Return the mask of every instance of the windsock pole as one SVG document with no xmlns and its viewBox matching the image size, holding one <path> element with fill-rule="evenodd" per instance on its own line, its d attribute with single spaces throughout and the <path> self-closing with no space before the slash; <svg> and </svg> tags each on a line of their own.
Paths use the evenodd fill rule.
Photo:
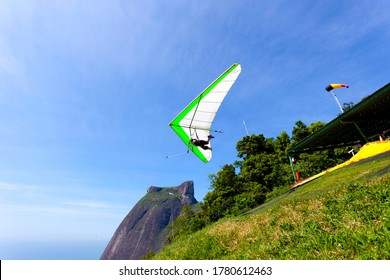
<svg viewBox="0 0 390 280">
<path fill-rule="evenodd" d="M 341 113 L 344 113 L 344 111 L 339 101 L 336 96 L 333 92 L 333 90 L 330 90 L 330 91 L 336 102 L 338 106 L 341 111 Z"/>
<path fill-rule="evenodd" d="M 333 91 L 334 88 L 339 88 L 343 87 L 345 88 L 349 88 L 349 86 L 345 84 L 329 84 L 325 89 L 326 91 L 331 92 L 331 93 L 337 104 L 342 114 L 343 112 L 344 114 L 344 111 L 336 96 Z"/>
</svg>

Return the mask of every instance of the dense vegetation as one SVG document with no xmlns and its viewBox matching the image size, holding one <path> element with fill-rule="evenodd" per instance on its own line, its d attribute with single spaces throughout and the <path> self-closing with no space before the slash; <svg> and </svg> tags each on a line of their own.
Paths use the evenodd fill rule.
<svg viewBox="0 0 390 280">
<path fill-rule="evenodd" d="M 390 157 L 388 153 L 381 156 L 336 170 L 308 183 L 292 192 L 288 192 L 273 199 L 252 210 L 249 214 L 241 215 L 237 217 L 226 217 L 191 234 L 178 234 L 173 242 L 152 258 L 159 259 L 249 259 L 322 259 L 329 260 L 352 259 L 390 259 Z M 187 219 L 182 215 L 180 222 L 184 222 L 187 226 L 191 225 L 191 209 L 186 208 Z"/>
<path fill-rule="evenodd" d="M 196 213 L 189 208 L 185 208 L 182 214 L 173 225 L 172 231 L 169 237 L 170 242 L 181 235 L 194 232 L 225 217 L 236 216 L 246 212 L 289 190 L 294 180 L 289 159 L 286 152 L 290 147 L 325 125 L 321 122 L 312 123 L 309 127 L 301 121 L 297 121 L 293 128 L 291 137 L 284 131 L 275 138 L 267 138 L 262 134 L 247 136 L 238 141 L 236 147 L 238 160 L 233 163 L 224 165 L 217 173 L 209 176 L 211 180 L 210 191 L 206 195 L 201 205 L 201 211 Z M 309 154 L 302 154 L 295 157 L 295 169 L 304 177 L 309 177 L 350 158 L 346 148 L 329 151 L 320 151 Z"/>
</svg>

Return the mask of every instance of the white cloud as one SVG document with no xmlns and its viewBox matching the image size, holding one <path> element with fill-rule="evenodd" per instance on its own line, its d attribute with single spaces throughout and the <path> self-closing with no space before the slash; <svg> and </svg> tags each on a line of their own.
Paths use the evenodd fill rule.
<svg viewBox="0 0 390 280">
<path fill-rule="evenodd" d="M 86 208 L 93 208 L 100 209 L 104 208 L 105 209 L 109 208 L 113 208 L 112 205 L 110 205 L 106 203 L 90 201 L 66 201 L 62 202 L 63 205 L 67 205 L 72 206 Z"/>
<path fill-rule="evenodd" d="M 35 185 L 24 184 L 20 183 L 16 183 L 0 182 L 0 191 L 16 193 L 18 197 L 29 198 L 34 198 L 34 199 L 39 196 L 42 190 L 37 186 Z"/>
</svg>

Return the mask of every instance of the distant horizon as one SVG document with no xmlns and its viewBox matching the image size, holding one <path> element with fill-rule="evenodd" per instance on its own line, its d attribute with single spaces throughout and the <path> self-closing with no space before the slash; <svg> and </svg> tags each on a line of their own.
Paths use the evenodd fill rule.
<svg viewBox="0 0 390 280">
<path fill-rule="evenodd" d="M 128 211 L 122 218 L 115 229 L 109 237 L 105 238 L 96 236 L 90 239 L 70 240 L 65 241 L 60 239 L 56 240 L 51 237 L 49 240 L 38 239 L 36 240 L 13 240 L 8 239 L 7 242 L 1 243 L 0 241 L 0 259 L 15 260 L 99 260 L 109 242 L 122 221 L 133 208 L 137 202 L 141 200 L 147 193 L 147 189 L 150 187 L 155 187 L 166 188 L 177 187 L 185 181 L 175 186 L 159 186 L 151 185 L 145 188 L 145 193 L 137 201 L 134 205 L 130 205 Z M 204 199 L 197 199 L 198 203 Z M 190 182 L 194 180 L 186 180 Z M 194 190 L 196 188 L 194 183 Z"/>
<path fill-rule="evenodd" d="M 90 241 L 83 240 L 77 241 L 68 241 L 64 243 L 60 240 L 56 241 L 22 241 L 24 242 L 12 241 L 1 245 L 0 250 L 0 259 L 5 260 L 99 260 L 108 242 L 103 240 L 95 241 L 94 240 Z"/>
</svg>

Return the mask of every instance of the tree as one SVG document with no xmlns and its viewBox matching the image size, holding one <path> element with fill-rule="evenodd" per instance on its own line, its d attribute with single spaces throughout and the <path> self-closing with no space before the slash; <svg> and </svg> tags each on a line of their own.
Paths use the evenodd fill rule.
<svg viewBox="0 0 390 280">
<path fill-rule="evenodd" d="M 236 147 L 236 148 L 238 152 L 237 156 L 244 159 L 244 160 L 249 157 L 263 152 L 268 153 L 270 153 L 274 151 L 272 142 L 272 138 L 270 138 L 266 139 L 263 135 L 263 134 L 256 135 L 252 134 L 251 136 L 247 136 L 243 137 L 243 139 L 237 142 Z"/>
<path fill-rule="evenodd" d="M 302 153 L 294 157 L 297 161 L 296 160 L 295 170 L 301 173 L 301 176 L 305 178 L 319 173 L 341 162 L 343 162 L 351 156 L 347 153 L 352 147 L 348 147 L 346 148 L 340 148 L 325 150 L 317 151 L 309 153 Z M 325 126 L 326 124 L 323 122 L 318 121 L 313 123 L 308 127 L 299 120 L 293 130 L 293 136 L 298 138 L 308 133 L 308 135 L 316 132 Z M 300 141 L 304 139 L 298 140 Z"/>
<path fill-rule="evenodd" d="M 310 135 L 310 132 L 306 124 L 305 124 L 300 120 L 296 122 L 294 128 L 293 126 L 292 135 L 292 139 L 294 143 L 298 143 L 299 142 L 309 135 Z"/>
<path fill-rule="evenodd" d="M 317 151 L 310 154 L 306 153 L 301 154 L 298 160 L 295 165 L 295 170 L 301 173 L 302 178 L 306 178 L 312 176 L 321 172 L 335 165 L 335 162 L 331 156 L 330 156 L 328 151 Z"/>
<path fill-rule="evenodd" d="M 267 193 L 271 192 L 276 187 L 284 186 L 291 184 L 292 178 L 288 159 L 286 154 L 286 150 L 292 141 L 286 132 L 282 132 L 275 141 L 273 138 L 265 138 L 263 134 L 247 136 L 238 141 L 236 146 L 238 154 L 237 156 L 242 159 L 233 165 L 226 165 L 219 171 L 215 174 L 210 175 L 211 183 L 211 191 L 207 193 L 204 199 L 203 212 L 211 222 L 215 221 L 227 215 L 236 215 L 249 210 L 263 203 L 267 197 Z M 237 169 L 240 171 L 236 174 Z"/>
<path fill-rule="evenodd" d="M 289 164 L 289 160 L 287 154 L 287 150 L 289 147 L 291 143 L 291 140 L 289 136 L 286 131 L 282 131 L 279 136 L 278 135 L 276 139 L 274 142 L 274 149 L 277 154 L 279 158 L 282 162 L 283 163 Z"/>
<path fill-rule="evenodd" d="M 170 226 L 171 227 L 171 231 L 170 233 L 167 237 L 167 242 L 170 243 L 174 240 L 173 239 L 180 235 L 184 234 L 191 233 L 191 220 L 194 216 L 195 215 L 194 211 L 192 211 L 189 205 L 184 205 L 179 216 L 176 219 Z"/>
<path fill-rule="evenodd" d="M 308 128 L 309 134 L 309 135 L 316 132 L 326 125 L 326 123 L 320 121 L 312 123 Z"/>
<path fill-rule="evenodd" d="M 204 204 L 202 205 L 202 209 L 208 217 L 211 222 L 216 221 L 230 213 L 230 209 L 234 203 L 234 196 L 238 194 L 241 190 L 239 182 L 237 176 L 235 172 L 235 167 L 231 164 L 225 164 L 222 169 L 215 174 L 210 174 L 211 183 L 210 187 L 212 191 L 207 193 L 204 199 Z"/>
<path fill-rule="evenodd" d="M 354 102 L 350 102 L 346 103 L 347 102 L 343 103 L 343 111 L 345 112 L 349 110 L 355 105 Z"/>
<path fill-rule="evenodd" d="M 170 225 L 171 231 L 167 237 L 167 243 L 171 243 L 175 239 L 182 235 L 190 234 L 199 230 L 206 225 L 206 220 L 204 214 L 201 212 L 195 212 L 190 205 L 184 205 L 179 215 L 174 222 Z"/>
</svg>

